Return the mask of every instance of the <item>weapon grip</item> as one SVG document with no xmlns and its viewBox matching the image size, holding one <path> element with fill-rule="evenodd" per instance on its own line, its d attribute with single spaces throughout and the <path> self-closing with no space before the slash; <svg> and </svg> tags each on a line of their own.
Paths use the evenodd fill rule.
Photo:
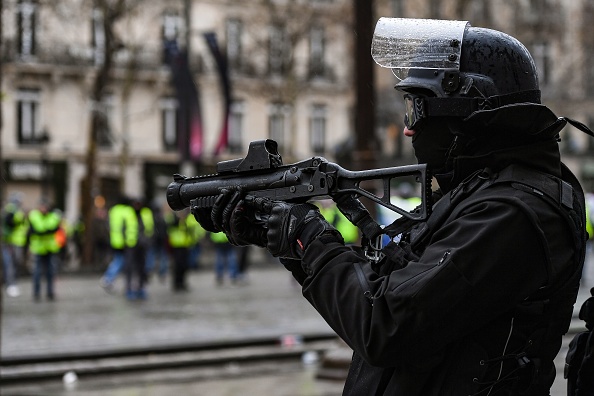
<svg viewBox="0 0 594 396">
<path fill-rule="evenodd" d="M 190 203 L 191 213 L 196 216 L 198 208 L 199 209 L 212 208 L 218 196 L 216 195 L 212 195 L 214 196 L 198 197 L 196 198 L 191 200 Z"/>
</svg>

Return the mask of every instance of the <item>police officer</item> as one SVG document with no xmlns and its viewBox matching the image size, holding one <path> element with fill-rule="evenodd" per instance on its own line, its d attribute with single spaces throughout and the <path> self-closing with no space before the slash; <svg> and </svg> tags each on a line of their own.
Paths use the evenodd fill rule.
<svg viewBox="0 0 594 396">
<path fill-rule="evenodd" d="M 402 218 L 383 230 L 390 236 L 402 236 L 384 248 L 384 258 L 375 264 L 344 244 L 340 233 L 323 219 L 316 207 L 309 204 L 292 204 L 244 196 L 238 192 L 224 192 L 219 196 L 211 215 L 197 214 L 204 228 L 223 229 L 233 243 L 265 246 L 274 256 L 278 256 L 301 284 L 304 296 L 354 351 L 344 395 L 548 395 L 556 373 L 553 361 L 560 348 L 562 335 L 568 330 L 583 264 L 586 239 L 584 197 L 578 181 L 561 162 L 558 145 L 560 130 L 569 122 L 590 134 L 586 126 L 555 114 L 541 103 L 535 64 L 527 49 L 513 37 L 495 30 L 471 27 L 467 22 L 384 18 L 377 23 L 371 53 L 378 64 L 392 69 L 399 80 L 395 88 L 404 94 L 406 109 L 404 134 L 411 138 L 416 157 L 432 171 L 438 183 L 432 214 L 422 223 Z M 268 214 L 267 227 L 258 227 L 257 216 Z"/>
</svg>

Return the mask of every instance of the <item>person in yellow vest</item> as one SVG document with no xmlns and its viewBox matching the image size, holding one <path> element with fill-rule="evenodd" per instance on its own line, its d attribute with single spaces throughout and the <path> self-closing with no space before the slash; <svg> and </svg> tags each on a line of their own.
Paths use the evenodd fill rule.
<svg viewBox="0 0 594 396">
<path fill-rule="evenodd" d="M 33 284 L 33 296 L 36 302 L 40 300 L 41 288 L 41 281 L 42 271 L 45 275 L 47 286 L 47 297 L 50 301 L 55 299 L 54 286 L 54 279 L 57 268 L 57 254 L 60 249 L 56 235 L 61 223 L 61 218 L 56 211 L 52 211 L 49 201 L 42 199 L 38 208 L 31 211 L 28 216 L 29 228 L 28 234 L 29 250 L 34 257 Z"/>
<path fill-rule="evenodd" d="M 3 209 L 1 214 L 2 224 L 1 235 L 2 241 L 3 273 L 3 281 L 6 292 L 9 297 L 18 297 L 21 291 L 16 283 L 16 273 L 23 256 L 23 248 L 26 242 L 26 227 L 27 229 L 26 215 L 22 208 L 22 194 L 18 193 L 12 193 L 7 204 Z"/>
<path fill-rule="evenodd" d="M 225 233 L 221 232 L 210 233 L 210 240 L 214 243 L 215 253 L 215 268 L 216 284 L 219 286 L 223 285 L 225 272 L 227 271 L 232 284 L 236 284 L 238 277 L 238 271 L 237 252 L 235 246 L 231 245 Z"/>
<path fill-rule="evenodd" d="M 122 196 L 117 203 L 109 209 L 108 213 L 109 235 L 109 240 L 112 252 L 112 258 L 107 268 L 100 281 L 100 285 L 108 292 L 112 291 L 115 280 L 124 267 L 125 263 L 125 250 L 129 245 L 135 241 L 135 237 L 131 236 L 127 239 L 127 233 L 132 233 L 133 226 L 127 226 L 128 222 L 132 223 L 136 223 L 134 211 L 131 205 L 130 199 Z"/>
<path fill-rule="evenodd" d="M 194 217 L 189 215 L 189 209 L 178 212 L 167 213 L 167 224 L 168 242 L 172 253 L 173 269 L 173 278 L 172 287 L 174 292 L 180 292 L 189 291 L 186 278 L 190 253 L 190 248 L 193 243 L 194 237 L 192 234 L 192 230 L 188 225 L 187 217 Z"/>
</svg>

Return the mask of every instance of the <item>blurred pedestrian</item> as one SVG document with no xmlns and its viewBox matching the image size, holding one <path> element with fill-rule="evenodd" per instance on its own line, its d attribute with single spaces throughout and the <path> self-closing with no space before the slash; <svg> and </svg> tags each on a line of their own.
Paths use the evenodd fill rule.
<svg viewBox="0 0 594 396">
<path fill-rule="evenodd" d="M 125 259 L 125 248 L 132 242 L 128 240 L 134 237 L 127 237 L 132 231 L 132 226 L 127 224 L 136 223 L 134 210 L 131 205 L 130 199 L 126 197 L 122 196 L 117 204 L 110 208 L 108 214 L 109 238 L 112 254 L 112 258 L 105 272 L 100 281 L 100 285 L 106 290 L 112 292 L 115 280 L 124 267 Z"/>
<path fill-rule="evenodd" d="M 166 279 L 169 267 L 169 255 L 167 251 L 168 239 L 166 220 L 161 206 L 156 204 L 153 208 L 154 230 L 152 241 L 147 252 L 147 264 L 146 268 L 147 276 L 149 279 L 156 270 L 159 280 L 163 283 Z"/>
<path fill-rule="evenodd" d="M 231 282 L 234 285 L 237 281 L 238 272 L 237 251 L 235 246 L 231 245 L 225 233 L 221 232 L 214 233 L 210 233 L 210 238 L 214 245 L 215 253 L 215 276 L 216 283 L 219 287 L 224 284 L 225 273 L 227 272 Z"/>
<path fill-rule="evenodd" d="M 125 256 L 124 265 L 126 276 L 126 298 L 129 300 L 143 300 L 147 298 L 147 295 L 145 287 L 147 278 L 146 269 L 146 253 L 153 234 L 154 221 L 152 216 L 152 210 L 144 205 L 140 199 L 135 199 L 132 204 L 134 216 L 128 225 L 130 229 L 126 229 L 127 248 L 125 250 Z"/>
<path fill-rule="evenodd" d="M 35 301 L 39 301 L 41 292 L 41 282 L 42 272 L 45 274 L 47 290 L 47 297 L 50 301 L 55 299 L 54 284 L 54 279 L 56 272 L 58 255 L 60 248 L 56 234 L 59 229 L 61 222 L 61 216 L 55 211 L 51 210 L 51 206 L 48 200 L 42 199 L 38 208 L 31 211 L 28 216 L 29 228 L 28 233 L 29 249 L 34 258 L 33 283 L 33 296 Z"/>
<path fill-rule="evenodd" d="M 83 243 L 84 239 L 85 227 L 84 220 L 81 214 L 75 221 L 72 227 L 72 233 L 71 238 L 73 245 L 73 249 L 74 255 L 79 261 L 82 257 L 83 251 Z M 101 250 L 102 254 L 108 249 L 109 244 L 105 244 Z M 93 256 L 97 253 L 93 250 Z M 96 264 L 94 258 L 92 263 Z M 107 233 L 103 235 L 108 235 L 108 231 Z M 108 240 L 105 238 L 104 242 Z M 105 209 L 101 209 L 105 212 Z M 96 219 L 97 214 L 95 214 Z"/>
<path fill-rule="evenodd" d="M 102 207 L 100 208 L 96 208 L 94 217 L 91 224 L 91 228 L 93 237 L 93 265 L 100 268 L 104 268 L 104 266 L 108 265 L 110 257 L 105 253 L 114 248 L 110 242 L 110 224 L 108 216 L 108 212 L 106 208 Z M 79 251 L 79 257 L 82 257 L 82 242 L 83 238 L 81 236 L 81 247 Z M 84 224 L 82 228 L 84 231 Z"/>
<path fill-rule="evenodd" d="M 192 229 L 188 226 L 187 217 L 194 217 L 189 215 L 189 210 L 169 213 L 167 217 L 167 224 L 168 242 L 172 253 L 173 273 L 173 278 L 172 287 L 174 292 L 183 292 L 189 290 L 186 278 L 190 254 L 190 249 L 193 242 Z"/>
<path fill-rule="evenodd" d="M 3 265 L 3 282 L 6 292 L 9 297 L 16 297 L 20 295 L 20 290 L 16 282 L 17 272 L 22 260 L 23 254 L 23 248 L 26 242 L 26 230 L 27 226 L 26 215 L 22 208 L 22 193 L 14 193 L 10 196 L 8 204 L 2 210 L 1 216 L 2 226 L 1 232 Z"/>
</svg>

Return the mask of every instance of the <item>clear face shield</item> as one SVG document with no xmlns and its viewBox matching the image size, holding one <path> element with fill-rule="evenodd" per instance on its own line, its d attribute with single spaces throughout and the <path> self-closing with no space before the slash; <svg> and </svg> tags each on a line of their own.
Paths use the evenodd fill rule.
<svg viewBox="0 0 594 396">
<path fill-rule="evenodd" d="M 410 69 L 455 69 L 459 71 L 462 40 L 466 29 L 470 24 L 466 21 L 434 20 L 426 19 L 380 18 L 377 24 L 373 35 L 371 52 L 373 60 L 380 66 L 392 69 L 395 76 L 400 80 L 406 78 Z"/>
</svg>

